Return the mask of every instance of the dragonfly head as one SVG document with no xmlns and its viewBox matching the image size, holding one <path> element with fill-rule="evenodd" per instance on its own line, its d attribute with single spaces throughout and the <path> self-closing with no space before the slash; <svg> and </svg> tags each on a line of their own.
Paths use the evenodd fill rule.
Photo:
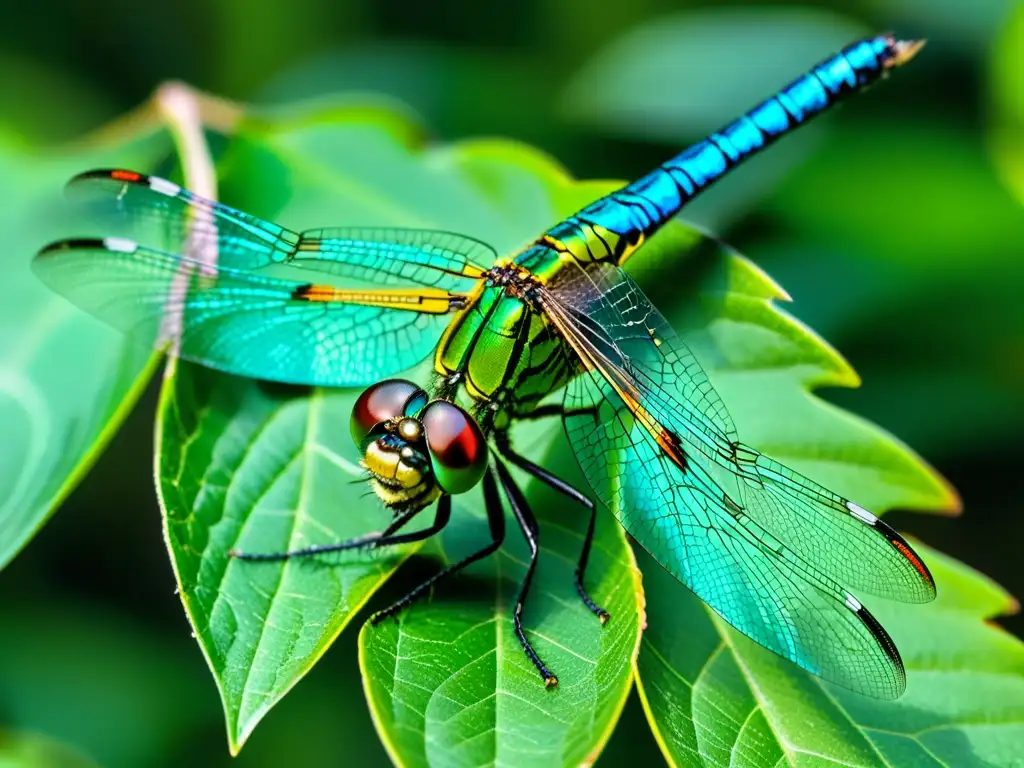
<svg viewBox="0 0 1024 768">
<path fill-rule="evenodd" d="M 441 495 L 462 493 L 471 489 L 482 479 L 487 463 L 487 443 L 476 421 L 459 406 L 445 400 L 429 401 L 426 393 L 410 381 L 388 380 L 373 385 L 365 390 L 353 406 L 350 425 L 353 438 L 363 451 L 362 465 L 370 472 L 372 488 L 385 504 L 397 513 L 427 506 Z"/>
</svg>

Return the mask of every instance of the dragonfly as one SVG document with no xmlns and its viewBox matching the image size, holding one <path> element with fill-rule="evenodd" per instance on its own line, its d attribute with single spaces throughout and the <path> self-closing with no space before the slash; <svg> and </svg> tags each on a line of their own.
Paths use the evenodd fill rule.
<svg viewBox="0 0 1024 768">
<path fill-rule="evenodd" d="M 506 535 L 506 503 L 531 552 L 512 615 L 514 633 L 546 687 L 559 683 L 528 638 L 522 619 L 538 557 L 540 526 L 510 467 L 515 467 L 578 504 L 590 516 L 574 579 L 582 604 L 604 624 L 610 616 L 584 587 L 598 504 L 606 506 L 635 541 L 730 625 L 766 648 L 830 682 L 877 698 L 896 698 L 906 689 L 905 669 L 892 638 L 850 590 L 911 603 L 931 601 L 936 589 L 928 568 L 904 538 L 870 512 L 740 441 L 730 413 L 695 356 L 623 268 L 624 263 L 699 193 L 746 159 L 834 104 L 864 89 L 913 57 L 924 42 L 877 35 L 849 45 L 729 124 L 638 179 L 557 223 L 516 254 L 502 257 L 482 241 L 451 232 L 386 228 L 330 228 L 296 232 L 193 193 L 170 181 L 127 170 L 90 170 L 69 181 L 69 196 L 89 210 L 107 214 L 117 232 L 103 238 L 66 239 L 46 246 L 34 258 L 33 269 L 46 284 L 95 316 L 188 361 L 246 377 L 302 385 L 364 388 L 352 409 L 350 428 L 370 485 L 392 517 L 382 532 L 283 552 L 231 552 L 242 561 L 277 561 L 421 541 L 443 530 L 452 517 L 453 497 L 480 486 L 491 537 L 478 551 L 446 567 L 370 620 L 374 624 L 405 609 L 441 580 L 498 551 Z M 516 450 L 509 429 L 522 420 L 559 417 L 591 492 L 580 490 Z M 434 365 L 422 384 L 394 377 L 432 356 Z M 154 226 L 171 240 L 169 248 L 124 236 Z M 419 529 L 408 524 L 429 508 L 434 518 Z"/>
</svg>

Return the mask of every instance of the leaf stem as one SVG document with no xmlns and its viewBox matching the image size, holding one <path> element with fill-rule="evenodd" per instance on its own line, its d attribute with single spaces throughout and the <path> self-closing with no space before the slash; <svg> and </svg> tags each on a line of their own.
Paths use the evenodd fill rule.
<svg viewBox="0 0 1024 768">
<path fill-rule="evenodd" d="M 213 158 L 205 137 L 202 110 L 197 92 L 184 83 L 173 81 L 160 85 L 152 99 L 158 114 L 169 130 L 180 160 L 186 187 L 209 200 L 217 200 L 217 181 Z M 194 262 L 198 262 L 201 275 L 214 276 L 218 257 L 218 242 L 213 212 L 207 208 L 197 207 L 192 210 L 189 231 L 182 246 L 185 252 Z M 184 297 L 189 288 L 192 269 L 184 262 L 171 285 L 161 334 L 161 338 L 169 340 L 175 353 L 180 343 L 183 326 Z M 174 374 L 175 366 L 168 366 L 165 370 L 165 379 Z"/>
<path fill-rule="evenodd" d="M 178 81 L 168 81 L 157 88 L 152 97 L 126 114 L 96 129 L 81 139 L 71 143 L 66 149 L 78 150 L 117 145 L 129 137 L 133 137 L 165 127 L 172 118 L 166 109 L 169 97 L 171 105 L 181 100 L 183 93 L 192 103 L 200 125 L 225 134 L 231 134 L 235 132 L 244 114 L 244 108 L 236 103 L 198 90 Z"/>
<path fill-rule="evenodd" d="M 172 81 L 165 83 L 158 88 L 153 97 L 153 102 L 160 117 L 167 125 L 181 160 L 186 187 L 211 200 L 216 199 L 217 185 L 213 160 L 204 135 L 204 122 L 197 92 L 184 83 Z"/>
</svg>

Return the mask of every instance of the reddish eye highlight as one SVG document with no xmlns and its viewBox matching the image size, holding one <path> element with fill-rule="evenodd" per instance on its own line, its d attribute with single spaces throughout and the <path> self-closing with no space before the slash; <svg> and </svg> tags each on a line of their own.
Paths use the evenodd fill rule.
<svg viewBox="0 0 1024 768">
<path fill-rule="evenodd" d="M 374 427 L 383 422 L 403 416 L 405 403 L 419 391 L 419 387 L 408 381 L 395 379 L 383 381 L 368 387 L 359 397 L 353 407 L 350 420 L 350 429 L 354 441 L 360 445 Z"/>
<path fill-rule="evenodd" d="M 446 493 L 453 494 L 462 493 L 471 489 L 482 479 L 487 463 L 487 444 L 482 432 L 474 419 L 458 406 L 446 401 L 438 400 L 428 404 L 420 417 L 424 430 L 433 471 L 438 484 Z"/>
</svg>

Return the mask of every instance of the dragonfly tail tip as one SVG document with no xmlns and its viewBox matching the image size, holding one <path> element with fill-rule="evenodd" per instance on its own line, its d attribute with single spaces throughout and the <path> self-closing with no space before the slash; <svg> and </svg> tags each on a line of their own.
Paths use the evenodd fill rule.
<svg viewBox="0 0 1024 768">
<path fill-rule="evenodd" d="M 900 66 L 906 63 L 916 56 L 919 51 L 925 46 L 927 40 L 923 38 L 919 39 L 907 40 L 896 40 L 892 46 L 894 54 L 889 63 L 890 68 Z"/>
</svg>

